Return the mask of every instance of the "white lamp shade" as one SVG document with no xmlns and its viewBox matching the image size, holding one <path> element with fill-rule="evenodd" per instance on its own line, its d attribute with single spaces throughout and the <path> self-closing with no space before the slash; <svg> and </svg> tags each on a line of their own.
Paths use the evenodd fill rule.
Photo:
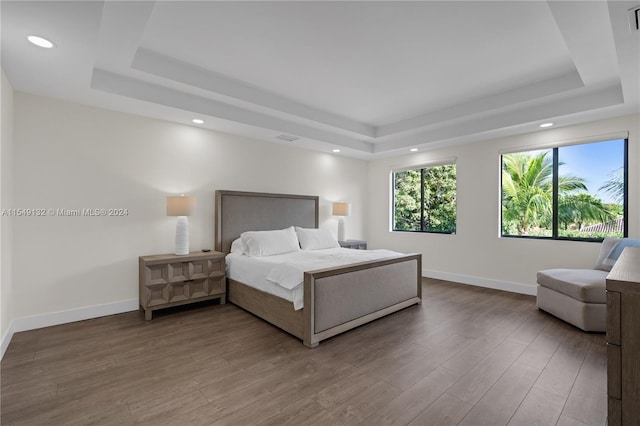
<svg viewBox="0 0 640 426">
<path fill-rule="evenodd" d="M 350 203 L 340 202 L 335 202 L 334 204 L 333 202 L 332 214 L 335 216 L 350 216 L 351 212 L 351 205 Z"/>
<path fill-rule="evenodd" d="M 167 196 L 167 216 L 191 216 L 195 211 L 197 202 L 195 197 L 181 196 Z"/>
</svg>

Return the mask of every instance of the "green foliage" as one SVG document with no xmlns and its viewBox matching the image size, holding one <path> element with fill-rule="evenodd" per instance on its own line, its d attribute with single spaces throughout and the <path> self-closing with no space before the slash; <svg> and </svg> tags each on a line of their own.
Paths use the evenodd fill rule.
<svg viewBox="0 0 640 426">
<path fill-rule="evenodd" d="M 424 170 L 424 209 L 425 213 L 424 218 L 423 229 L 428 231 L 452 233 L 456 233 L 456 164 L 433 167 Z"/>
<path fill-rule="evenodd" d="M 434 167 L 398 172 L 394 174 L 394 230 L 413 231 L 422 231 L 455 233 L 456 227 L 456 165 L 444 165 Z M 424 200 L 422 200 L 422 192 L 424 192 Z"/>
<path fill-rule="evenodd" d="M 593 239 L 616 238 L 623 238 L 623 232 L 590 232 L 586 233 L 579 230 L 565 230 L 560 233 L 560 237 L 567 238 L 582 239 L 586 238 Z"/>
<path fill-rule="evenodd" d="M 622 205 L 624 198 L 624 170 L 622 167 L 609 173 L 609 178 L 599 189 L 599 191 L 602 191 L 612 196 L 614 201 Z"/>
<path fill-rule="evenodd" d="M 553 166 L 550 150 L 535 155 L 523 153 L 502 155 L 502 235 L 514 235 L 552 237 L 553 220 Z M 394 173 L 394 230 L 456 233 L 456 165 L 444 165 Z M 558 176 L 558 231 L 560 236 L 570 238 L 589 238 L 622 237 L 622 232 L 580 232 L 581 227 L 610 222 L 623 215 L 623 205 L 614 203 L 605 203 L 595 195 L 590 194 L 583 178 L 566 174 Z M 623 173 L 611 174 L 612 178 L 599 189 L 623 199 Z"/>
<path fill-rule="evenodd" d="M 394 230 L 413 231 L 419 231 L 421 228 L 421 214 L 420 210 L 421 206 L 420 202 L 421 198 L 421 170 L 409 170 L 402 172 L 398 172 L 394 174 Z"/>
<path fill-rule="evenodd" d="M 547 156 L 548 152 L 544 152 L 536 156 L 532 156 L 524 154 L 511 154 L 503 156 L 502 175 L 502 211 L 503 233 L 507 234 L 526 235 L 539 228 L 547 229 L 551 227 L 552 213 L 552 160 Z"/>
<path fill-rule="evenodd" d="M 503 155 L 502 160 L 502 235 L 552 236 L 553 206 L 553 170 L 552 159 L 548 156 L 549 150 L 536 155 L 524 154 L 520 153 Z M 612 233 L 592 233 L 586 234 L 579 231 L 581 227 L 593 224 L 609 222 L 622 215 L 622 205 L 606 204 L 599 198 L 589 193 L 583 178 L 565 174 L 558 177 L 558 220 L 559 234 L 564 237 L 581 238 L 599 238 L 599 234 L 612 237 Z"/>
<path fill-rule="evenodd" d="M 586 193 L 571 195 L 564 195 L 559 197 L 558 214 L 558 227 L 567 230 L 572 225 L 579 229 L 586 225 L 609 222 L 615 220 L 617 216 L 616 212 L 601 200 L 590 194 Z"/>
</svg>

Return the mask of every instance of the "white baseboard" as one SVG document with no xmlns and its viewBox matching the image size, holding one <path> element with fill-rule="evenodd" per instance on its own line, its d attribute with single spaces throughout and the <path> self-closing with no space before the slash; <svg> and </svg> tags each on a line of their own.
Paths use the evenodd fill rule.
<svg viewBox="0 0 640 426">
<path fill-rule="evenodd" d="M 74 322 L 137 310 L 139 305 L 138 298 L 123 301 L 100 305 L 96 305 L 74 309 L 24 317 L 14 318 L 2 338 L 0 349 L 0 359 L 2 359 L 10 343 L 14 333 Z"/>
<path fill-rule="evenodd" d="M 2 358 L 12 338 L 14 333 L 79 321 L 127 312 L 138 310 L 139 302 L 137 298 L 123 301 L 100 305 L 96 305 L 69 310 L 17 318 L 13 320 L 2 338 L 0 358 Z M 422 276 L 456 282 L 528 295 L 536 295 L 536 286 L 507 282 L 451 273 L 429 270 L 423 270 Z"/>
<path fill-rule="evenodd" d="M 14 332 L 13 327 L 14 327 L 14 323 L 12 320 L 7 329 L 2 337 L 0 345 L 0 360 L 3 358 L 6 351 L 13 336 Z"/>
<path fill-rule="evenodd" d="M 516 293 L 535 296 L 537 293 L 537 286 L 489 279 L 438 271 L 428 270 L 423 270 L 422 275 L 429 278 L 438 279 L 466 284 Z"/>
<path fill-rule="evenodd" d="M 13 320 L 13 332 L 18 332 L 41 328 L 95 318 L 137 310 L 139 306 L 139 302 L 137 298 L 111 303 L 91 306 L 68 310 L 17 318 Z"/>
</svg>

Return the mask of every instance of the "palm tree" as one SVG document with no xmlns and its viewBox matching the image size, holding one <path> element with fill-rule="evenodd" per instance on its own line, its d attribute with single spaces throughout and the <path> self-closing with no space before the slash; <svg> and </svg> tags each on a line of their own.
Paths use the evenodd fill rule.
<svg viewBox="0 0 640 426">
<path fill-rule="evenodd" d="M 550 151 L 546 151 L 534 156 L 520 153 L 503 155 L 502 182 L 502 203 L 503 233 L 509 233 L 507 229 L 512 228 L 519 235 L 527 235 L 534 229 L 550 229 L 552 224 L 553 198 L 553 167 L 552 160 L 548 155 Z M 583 178 L 570 175 L 563 175 L 558 177 L 558 189 L 560 195 L 569 195 L 578 191 L 587 191 Z M 588 210 L 583 207 L 581 211 L 588 214 Z"/>
<path fill-rule="evenodd" d="M 550 191 L 552 182 L 552 167 L 546 152 L 534 157 L 524 154 L 511 154 L 503 156 L 502 185 L 502 212 L 503 222 L 515 225 L 517 235 L 526 235 L 533 224 L 547 228 L 550 223 L 552 203 L 552 191 Z"/>
<path fill-rule="evenodd" d="M 598 191 L 602 191 L 611 195 L 614 202 L 621 204 L 624 202 L 624 170 L 622 167 L 609 173 L 609 179 L 600 187 Z"/>
<path fill-rule="evenodd" d="M 577 225 L 577 229 L 581 229 L 583 224 L 602 223 L 609 222 L 616 219 L 616 214 L 602 200 L 587 193 L 582 193 L 578 194 L 564 195 L 559 198 L 558 215 L 558 219 L 559 225 L 566 229 L 572 223 Z"/>
</svg>

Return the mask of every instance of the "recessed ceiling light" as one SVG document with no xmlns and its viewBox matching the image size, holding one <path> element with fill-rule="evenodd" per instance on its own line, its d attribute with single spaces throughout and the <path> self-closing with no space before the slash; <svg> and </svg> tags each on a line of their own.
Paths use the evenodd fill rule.
<svg viewBox="0 0 640 426">
<path fill-rule="evenodd" d="M 276 136 L 277 139 L 284 140 L 290 142 L 292 142 L 298 140 L 299 138 L 295 136 L 287 134 L 282 134 L 278 136 Z"/>
<path fill-rule="evenodd" d="M 37 46 L 44 48 L 51 48 L 55 47 L 55 44 L 49 40 L 39 36 L 33 35 L 31 35 L 27 37 L 28 41 Z"/>
<path fill-rule="evenodd" d="M 196 124 L 203 124 L 204 122 L 203 120 L 199 119 L 193 119 L 192 122 Z"/>
<path fill-rule="evenodd" d="M 546 128 L 551 127 L 555 124 L 551 122 L 547 122 L 547 123 L 540 124 L 541 129 L 542 128 Z"/>
<path fill-rule="evenodd" d="M 334 149 L 332 150 L 334 153 L 338 153 L 342 151 L 339 149 Z"/>
<path fill-rule="evenodd" d="M 418 151 L 418 148 L 411 148 L 410 150 L 411 152 L 415 152 Z"/>
</svg>

